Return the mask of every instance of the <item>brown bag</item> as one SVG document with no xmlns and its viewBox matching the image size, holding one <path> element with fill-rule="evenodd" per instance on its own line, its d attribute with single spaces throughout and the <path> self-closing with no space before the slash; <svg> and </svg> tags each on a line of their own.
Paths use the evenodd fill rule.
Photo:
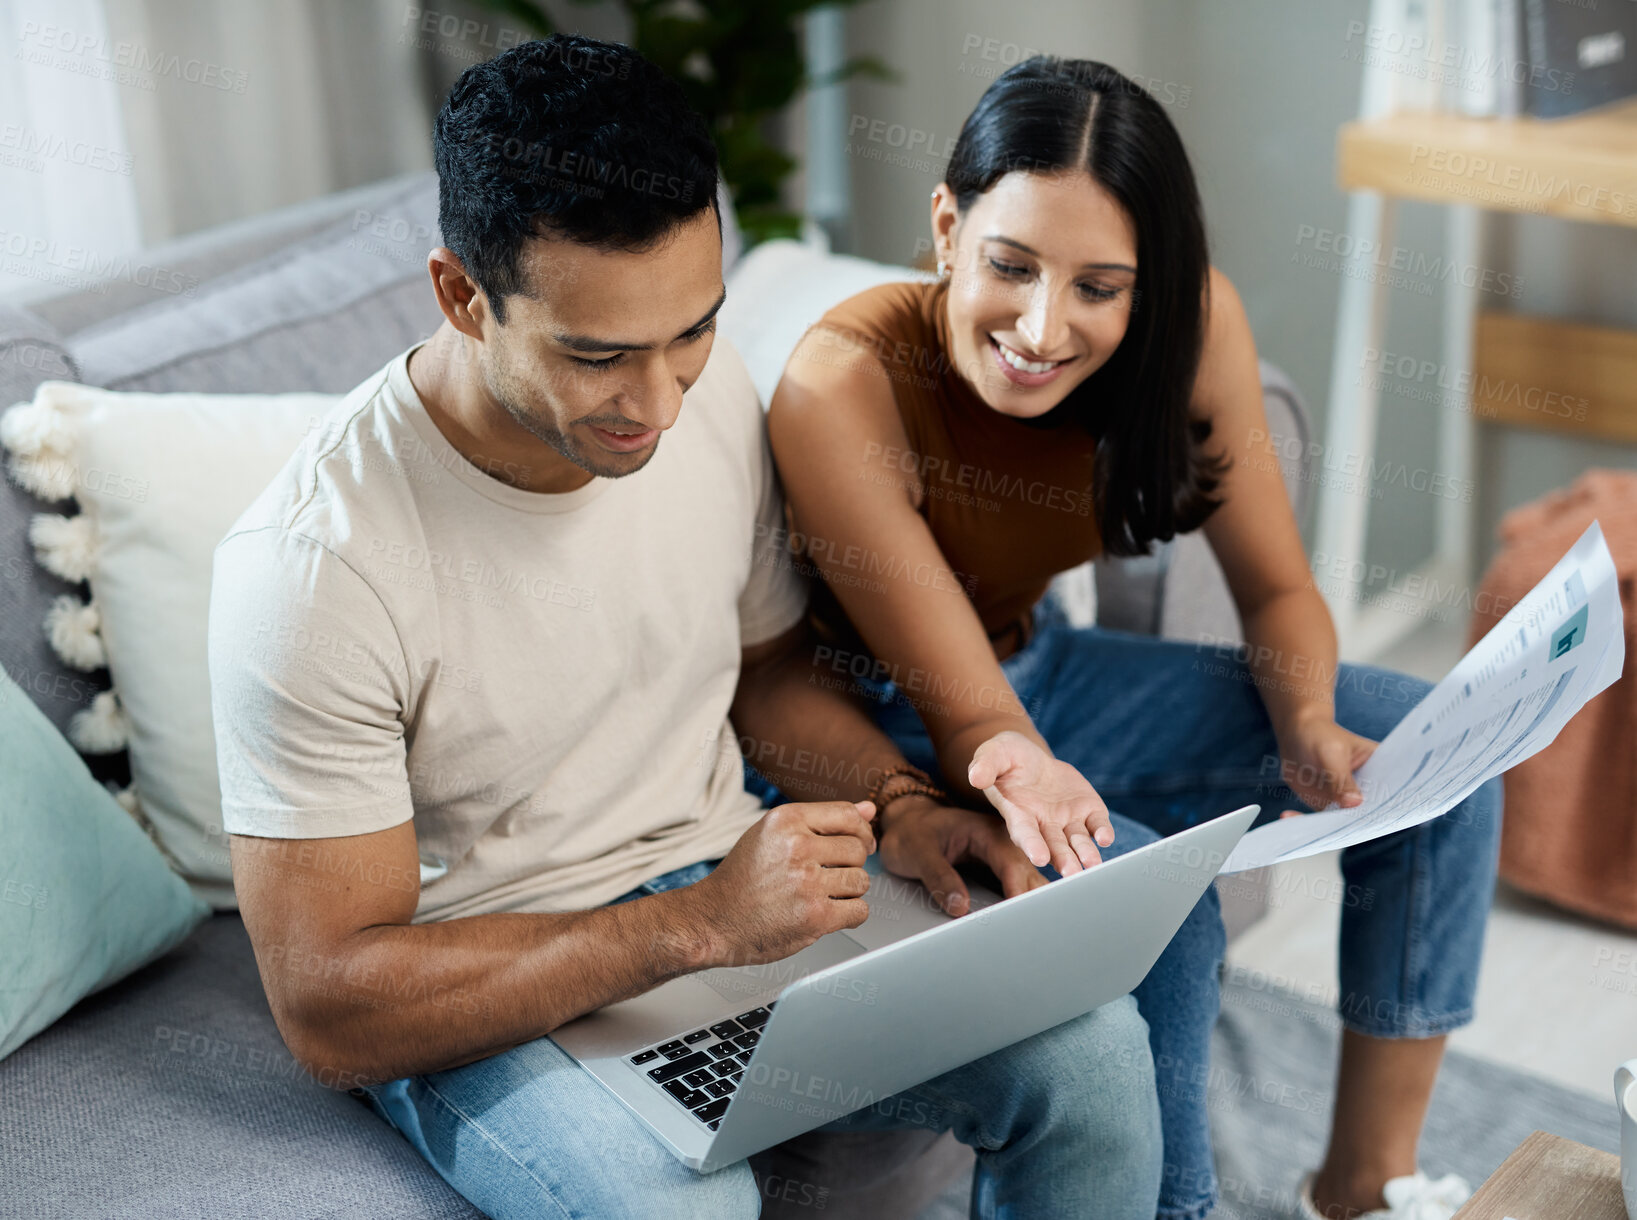
<svg viewBox="0 0 1637 1220">
<path fill-rule="evenodd" d="M 1633 646 L 1637 639 L 1637 474 L 1592 469 L 1569 487 L 1506 514 L 1497 531 L 1502 546 L 1475 596 L 1469 645 L 1477 642 L 1548 572 L 1594 520 L 1599 521 L 1615 564 L 1624 612 L 1626 661 L 1620 678 L 1581 709 L 1551 745 L 1505 774 L 1501 876 L 1515 887 L 1572 911 L 1637 928 L 1637 682 L 1633 678 Z"/>
</svg>

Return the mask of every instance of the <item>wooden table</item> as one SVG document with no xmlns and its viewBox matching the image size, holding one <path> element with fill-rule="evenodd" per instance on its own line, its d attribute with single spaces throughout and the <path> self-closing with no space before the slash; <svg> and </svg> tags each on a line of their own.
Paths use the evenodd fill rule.
<svg viewBox="0 0 1637 1220">
<path fill-rule="evenodd" d="M 1619 1157 L 1545 1132 L 1536 1131 L 1521 1144 L 1455 1215 L 1458 1220 L 1627 1220 L 1621 1189 Z"/>
</svg>

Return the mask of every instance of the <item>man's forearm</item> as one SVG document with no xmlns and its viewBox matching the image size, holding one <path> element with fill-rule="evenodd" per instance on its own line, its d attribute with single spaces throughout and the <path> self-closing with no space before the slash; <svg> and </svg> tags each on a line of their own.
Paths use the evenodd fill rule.
<svg viewBox="0 0 1637 1220">
<path fill-rule="evenodd" d="M 811 653 L 799 648 L 742 676 L 730 714 L 744 757 L 793 800 L 861 800 L 868 797 L 885 771 L 904 763 L 903 753 L 875 723 L 858 699 L 833 685 L 834 676 L 811 663 Z"/>
<path fill-rule="evenodd" d="M 906 762 L 900 749 L 878 726 L 862 702 L 828 668 L 813 662 L 811 650 L 793 646 L 781 657 L 742 674 L 731 715 L 743 754 L 758 770 L 794 800 L 865 799 L 885 771 Z M 987 809 L 987 799 L 967 782 L 966 771 L 979 744 L 1007 729 L 1025 734 L 1050 754 L 1050 749 L 1021 706 L 1001 706 L 981 720 L 958 728 L 936 747 L 952 802 Z"/>
<path fill-rule="evenodd" d="M 415 925 L 386 924 L 367 927 L 322 951 L 259 938 L 256 953 L 271 995 L 281 996 L 279 1023 L 296 1057 L 325 1084 L 345 1087 L 445 1069 L 486 1057 L 539 1037 L 581 1014 L 641 993 L 679 975 L 709 966 L 722 950 L 685 890 L 606 907 L 563 914 L 500 913 Z"/>
</svg>

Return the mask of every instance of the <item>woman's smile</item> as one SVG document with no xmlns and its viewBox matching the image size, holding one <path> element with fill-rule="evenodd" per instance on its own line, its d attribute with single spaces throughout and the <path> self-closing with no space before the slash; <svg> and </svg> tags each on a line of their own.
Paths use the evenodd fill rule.
<svg viewBox="0 0 1637 1220">
<path fill-rule="evenodd" d="M 1054 381 L 1072 361 L 1073 357 L 1055 360 L 1039 360 L 1005 343 L 992 334 L 987 336 L 990 349 L 999 370 L 1012 384 L 1020 388 L 1032 388 L 1046 385 Z"/>
</svg>

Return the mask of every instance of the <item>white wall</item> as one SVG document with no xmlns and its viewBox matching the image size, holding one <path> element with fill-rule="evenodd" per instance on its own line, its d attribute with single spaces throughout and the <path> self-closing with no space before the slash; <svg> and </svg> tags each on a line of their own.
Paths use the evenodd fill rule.
<svg viewBox="0 0 1637 1220">
<path fill-rule="evenodd" d="M 204 0 L 105 0 L 114 61 L 154 65 L 121 75 L 121 111 L 130 139 L 146 244 L 429 165 L 429 111 L 422 92 L 421 61 L 406 14 L 416 10 L 398 0 L 353 0 L 343 6 L 319 0 L 276 0 L 219 4 Z"/>
<path fill-rule="evenodd" d="M 855 212 L 851 248 L 872 258 L 909 262 L 927 233 L 927 201 L 961 122 L 994 73 L 1024 48 L 1107 60 L 1167 98 L 1200 182 L 1214 261 L 1232 279 L 1246 302 L 1261 353 L 1284 368 L 1302 389 L 1323 433 L 1340 276 L 1319 247 L 1346 230 L 1346 200 L 1335 184 L 1335 131 L 1357 113 L 1362 72 L 1354 23 L 1367 20 L 1368 0 L 1105 0 L 1089 3 L 1019 0 L 1003 6 L 966 0 L 878 0 L 851 13 L 851 51 L 878 55 L 901 72 L 901 84 L 854 83 L 850 92 Z M 1637 232 L 1542 219 L 1491 217 L 1481 268 L 1517 285 L 1516 295 L 1486 294 L 1483 306 L 1637 328 Z M 1563 484 L 1592 464 L 1637 469 L 1637 448 L 1570 441 L 1541 433 L 1485 428 L 1476 494 L 1480 509 L 1478 562 L 1491 556 L 1493 527 L 1501 512 Z M 1431 552 L 1435 496 L 1386 487 L 1371 503 L 1371 540 L 1365 560 L 1405 572 Z M 1436 408 L 1407 395 L 1384 393 L 1379 458 L 1412 471 L 1438 472 Z M 1438 360 L 1443 283 L 1424 279 L 1390 289 L 1388 350 Z M 1396 244 L 1434 261 L 1445 252 L 1443 208 L 1407 202 L 1400 207 Z M 923 133 L 915 149 L 906 148 L 912 130 Z"/>
<path fill-rule="evenodd" d="M 1354 24 L 1366 19 L 1365 0 L 872 0 L 847 12 L 849 53 L 878 56 L 897 72 L 896 83 L 855 80 L 847 86 L 847 155 L 855 211 L 842 246 L 877 259 L 908 264 L 926 249 L 928 200 L 964 118 L 994 76 L 1032 50 L 1107 60 L 1160 95 L 1187 144 L 1201 185 L 1215 262 L 1234 280 L 1246 302 L 1261 351 L 1297 380 L 1323 429 L 1339 278 L 1318 247 L 1345 227 L 1345 199 L 1333 184 L 1336 128 L 1357 112 L 1361 70 Z M 117 104 L 109 142 L 128 148 L 129 175 L 98 174 L 57 162 L 0 167 L 30 185 L 64 184 L 51 212 L 61 220 L 134 191 L 142 219 L 140 235 L 97 222 L 97 248 L 154 241 L 427 164 L 431 110 L 462 67 L 523 36 L 512 19 L 458 0 L 441 0 L 445 15 L 471 19 L 476 36 L 424 35 L 412 15 L 431 9 L 390 0 L 279 0 L 221 6 L 209 0 L 106 0 L 107 39 L 172 60 L 216 66 L 244 84 L 226 92 L 158 70 L 103 88 Z M 1487 306 L 1637 328 L 1637 232 L 1534 218 L 1492 218 L 1482 267 L 1518 281 L 1518 299 L 1491 296 Z M 1478 486 L 1483 558 L 1499 512 L 1565 483 L 1592 463 L 1637 468 L 1637 449 L 1486 428 Z M 1407 570 L 1430 550 L 1435 499 L 1413 491 L 1373 499 L 1369 561 Z M 1435 407 L 1391 392 L 1384 399 L 1381 457 L 1411 469 L 1437 469 Z M 1438 359 L 1441 283 L 1392 288 L 1388 350 Z M 1443 208 L 1405 203 L 1397 243 L 1430 259 L 1443 253 Z M 558 7 L 579 29 L 617 38 L 623 27 L 616 5 Z M 38 235 L 57 233 L 13 190 L 4 211 L 10 230 Z M 43 69 L 45 85 L 88 91 L 88 77 Z M 798 152 L 804 130 L 799 104 L 783 129 Z M 59 114 L 25 117 L 48 136 L 68 120 Z M 13 15 L 51 6 L 43 0 L 0 0 Z M 786 197 L 801 205 L 799 174 Z"/>
<path fill-rule="evenodd" d="M 891 262 L 911 262 L 928 236 L 930 191 L 938 184 L 963 120 L 992 79 L 1029 50 L 1105 60 L 1119 67 L 1140 60 L 1140 0 L 1028 0 L 998 6 L 990 0 L 876 0 L 849 13 L 849 53 L 880 57 L 899 75 L 896 84 L 856 79 L 849 88 L 849 153 L 853 184 L 854 220 L 848 246 L 857 253 Z"/>
<path fill-rule="evenodd" d="M 1362 71 L 1355 23 L 1368 21 L 1367 0 L 1235 0 L 1231 5 L 1192 0 L 1147 0 L 1141 37 L 1151 70 L 1193 81 L 1199 102 L 1176 115 L 1201 180 L 1215 257 L 1244 295 L 1262 352 L 1291 372 L 1323 420 L 1340 275 L 1312 262 L 1319 230 L 1345 230 L 1345 197 L 1334 184 L 1336 127 L 1357 114 Z M 1627 229 L 1496 214 L 1485 219 L 1488 237 L 1476 271 L 1511 290 L 1481 294 L 1482 308 L 1637 328 L 1637 233 Z M 1570 481 L 1592 464 L 1637 469 L 1637 448 L 1573 441 L 1540 432 L 1482 427 L 1476 493 L 1479 515 L 1476 557 L 1479 568 L 1494 554 L 1493 529 L 1501 513 Z M 1371 505 L 1372 535 L 1365 560 L 1404 572 L 1431 552 L 1436 501 L 1431 495 L 1385 489 Z M 1405 393 L 1383 393 L 1380 458 L 1407 468 L 1438 471 L 1436 407 Z M 1388 351 L 1436 361 L 1440 358 L 1442 283 L 1423 280 L 1389 290 Z M 1395 244 L 1433 261 L 1445 253 L 1442 206 L 1402 202 Z"/>
<path fill-rule="evenodd" d="M 120 87 L 71 49 L 106 44 L 109 29 L 98 0 L 0 0 L 0 26 L 10 38 L 7 67 L 0 71 L 0 290 L 8 301 L 79 290 L 98 278 L 93 268 L 109 264 L 141 246 L 141 226 L 133 175 L 135 166 L 120 111 Z"/>
</svg>

